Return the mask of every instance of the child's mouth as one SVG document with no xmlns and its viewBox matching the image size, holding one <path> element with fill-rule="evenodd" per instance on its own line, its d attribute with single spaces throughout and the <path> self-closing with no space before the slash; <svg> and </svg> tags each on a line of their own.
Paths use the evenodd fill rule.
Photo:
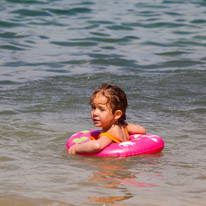
<svg viewBox="0 0 206 206">
<path fill-rule="evenodd" d="M 93 123 L 95 124 L 99 123 L 99 120 L 95 119 L 93 119 Z"/>
</svg>

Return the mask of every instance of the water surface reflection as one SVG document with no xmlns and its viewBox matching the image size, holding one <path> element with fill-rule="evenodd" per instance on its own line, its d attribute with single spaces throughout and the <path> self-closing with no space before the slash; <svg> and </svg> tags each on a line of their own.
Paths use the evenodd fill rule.
<svg viewBox="0 0 206 206">
<path fill-rule="evenodd" d="M 135 198 L 137 189 L 132 189 L 135 188 L 149 190 L 149 188 L 158 187 L 158 183 L 155 181 L 163 180 L 162 174 L 157 174 L 156 168 L 160 167 L 160 161 L 159 161 L 163 154 L 157 154 L 155 155 L 148 155 L 140 156 L 125 158 L 110 158 L 88 157 L 83 157 L 75 158 L 81 166 L 86 168 L 90 170 L 90 174 L 86 181 L 90 184 L 92 184 L 94 188 L 98 189 L 92 193 L 94 194 L 88 197 L 89 201 L 98 203 L 117 204 L 123 204 L 126 199 Z"/>
</svg>

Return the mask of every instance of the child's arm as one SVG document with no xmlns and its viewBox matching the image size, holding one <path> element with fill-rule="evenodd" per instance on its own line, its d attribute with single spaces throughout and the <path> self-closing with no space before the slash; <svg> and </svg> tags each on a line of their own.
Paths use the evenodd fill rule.
<svg viewBox="0 0 206 206">
<path fill-rule="evenodd" d="M 69 154 L 87 153 L 92 153 L 100 151 L 113 142 L 112 141 L 109 137 L 103 136 L 98 139 L 99 140 L 94 140 L 86 142 L 82 144 L 77 144 L 71 147 L 68 152 L 69 152 Z"/>
<path fill-rule="evenodd" d="M 127 130 L 129 134 L 146 134 L 146 129 L 143 127 L 139 125 L 131 124 L 128 123 L 126 127 Z"/>
</svg>

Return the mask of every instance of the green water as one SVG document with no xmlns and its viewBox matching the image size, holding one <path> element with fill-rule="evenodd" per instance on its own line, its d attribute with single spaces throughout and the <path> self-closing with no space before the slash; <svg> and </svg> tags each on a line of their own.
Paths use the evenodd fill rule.
<svg viewBox="0 0 206 206">
<path fill-rule="evenodd" d="M 0 161 L 0 205 L 36 206 L 89 205 L 114 205 L 163 206 L 204 205 L 206 200 L 205 186 L 206 182 L 205 140 L 206 128 L 206 19 L 206 0 L 176 1 L 136 1 L 114 0 L 110 1 L 78 0 L 1 0 L 0 5 Z M 68 137 L 81 130 L 95 129 L 90 118 L 90 109 L 88 102 L 90 94 L 100 83 L 104 81 L 120 85 L 127 93 L 129 105 L 127 116 L 128 122 L 140 124 L 146 128 L 148 133 L 156 134 L 164 139 L 165 147 L 162 153 L 154 155 L 145 155 L 119 159 L 109 159 L 68 155 L 65 148 Z"/>
</svg>

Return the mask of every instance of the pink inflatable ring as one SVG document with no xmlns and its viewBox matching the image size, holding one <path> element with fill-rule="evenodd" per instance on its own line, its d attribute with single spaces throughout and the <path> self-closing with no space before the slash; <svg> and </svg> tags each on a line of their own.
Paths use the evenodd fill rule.
<svg viewBox="0 0 206 206">
<path fill-rule="evenodd" d="M 164 142 L 161 137 L 154 135 L 148 134 L 144 135 L 138 134 L 133 134 L 135 135 L 130 135 L 130 141 L 127 141 L 119 143 L 113 143 L 108 146 L 99 152 L 95 153 L 80 153 L 80 155 L 93 156 L 104 156 L 125 157 L 138 155 L 145 154 L 151 154 L 158 153 L 162 151 L 164 147 Z M 91 136 L 95 138 L 101 133 L 101 130 L 85 130 L 87 131 L 82 131 L 75 134 L 70 137 L 67 142 L 66 147 L 68 151 L 71 146 L 72 146 L 76 144 L 80 144 L 88 141 L 92 141 L 90 137 Z"/>
</svg>

